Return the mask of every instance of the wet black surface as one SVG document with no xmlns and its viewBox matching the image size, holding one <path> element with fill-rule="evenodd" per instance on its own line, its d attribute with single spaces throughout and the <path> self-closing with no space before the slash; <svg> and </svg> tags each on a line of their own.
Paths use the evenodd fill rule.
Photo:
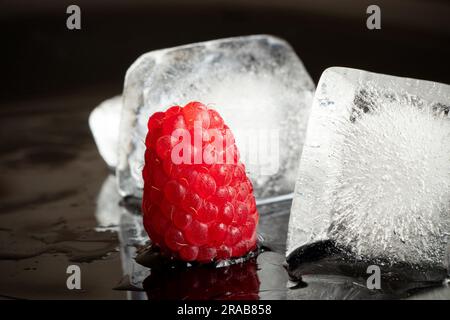
<svg viewBox="0 0 450 320">
<path fill-rule="evenodd" d="M 102 183 L 108 172 L 94 145 L 87 124 L 88 115 L 92 107 L 101 101 L 105 92 L 96 94 L 92 91 L 86 91 L 70 96 L 19 103 L 3 104 L 0 111 L 0 234 L 0 297 L 11 298 L 69 298 L 84 299 L 93 298 L 120 299 L 127 298 L 126 293 L 111 290 L 122 274 L 117 233 L 109 231 L 96 233 L 97 222 L 95 217 L 97 197 Z M 80 265 L 82 290 L 68 291 L 66 284 L 67 277 L 66 270 L 70 264 Z"/>
</svg>

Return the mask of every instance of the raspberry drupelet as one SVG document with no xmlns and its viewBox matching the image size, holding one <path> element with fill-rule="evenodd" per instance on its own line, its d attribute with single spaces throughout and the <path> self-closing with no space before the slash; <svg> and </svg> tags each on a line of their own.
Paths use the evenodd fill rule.
<svg viewBox="0 0 450 320">
<path fill-rule="evenodd" d="M 158 112 L 152 115 L 148 122 L 148 133 L 146 139 L 145 164 L 143 170 L 144 190 L 142 206 L 144 226 L 152 241 L 165 254 L 184 261 L 195 261 L 204 263 L 242 256 L 255 249 L 257 240 L 256 231 L 258 217 L 252 184 L 246 175 L 244 166 L 240 161 L 233 135 L 217 112 L 198 102 L 190 102 L 185 107 L 175 106 L 171 107 L 164 112 Z"/>
</svg>

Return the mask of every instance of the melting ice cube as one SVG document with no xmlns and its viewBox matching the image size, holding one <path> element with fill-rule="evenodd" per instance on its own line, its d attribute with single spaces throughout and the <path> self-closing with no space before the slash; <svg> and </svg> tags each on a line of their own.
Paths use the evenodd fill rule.
<svg viewBox="0 0 450 320">
<path fill-rule="evenodd" d="M 260 35 L 217 40 L 150 52 L 140 57 L 127 71 L 123 95 L 123 109 L 119 142 L 119 155 L 117 171 L 121 195 L 141 196 L 143 184 L 141 173 L 144 161 L 145 139 L 148 118 L 155 112 L 164 110 L 175 104 L 183 105 L 191 101 L 200 101 L 217 110 L 234 133 L 237 145 L 254 185 L 256 197 L 263 198 L 291 193 L 294 188 L 296 173 L 314 89 L 314 85 L 303 65 L 292 49 L 285 41 L 271 36 Z"/>
<path fill-rule="evenodd" d="M 115 96 L 115 97 L 105 100 L 92 111 L 89 117 L 89 125 L 100 154 L 111 169 L 117 167 L 119 130 L 122 108 L 122 96 Z"/>
<path fill-rule="evenodd" d="M 448 239 L 450 228 L 450 86 L 432 82 L 384 75 L 346 68 L 330 68 L 323 73 L 315 95 L 301 160 L 289 225 L 288 240 L 288 254 L 300 246 L 322 240 L 329 239 L 348 249 L 359 258 L 378 259 L 392 264 L 401 263 L 447 267 Z"/>
</svg>

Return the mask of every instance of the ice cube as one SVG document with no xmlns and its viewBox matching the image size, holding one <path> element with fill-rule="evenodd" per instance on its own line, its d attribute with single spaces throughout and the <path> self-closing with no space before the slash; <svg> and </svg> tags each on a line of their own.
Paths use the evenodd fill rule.
<svg viewBox="0 0 450 320">
<path fill-rule="evenodd" d="M 120 218 L 119 229 L 120 249 L 120 253 L 122 265 L 123 277 L 116 289 L 129 290 L 143 290 L 142 284 L 144 279 L 150 274 L 151 270 L 137 262 L 136 259 L 138 248 L 143 247 L 147 242 L 149 240 L 142 223 L 142 216 L 134 214 L 124 206 L 123 209 L 124 211 Z M 140 295 L 137 295 L 132 298 L 138 299 Z"/>
<path fill-rule="evenodd" d="M 450 86 L 428 81 L 397 77 L 344 68 L 329 68 L 322 74 L 314 99 L 301 160 L 289 225 L 287 249 L 288 255 L 300 246 L 328 239 L 350 250 L 356 257 L 383 261 L 390 264 L 403 263 L 447 267 L 448 239 L 450 228 L 450 127 L 449 109 L 450 103 Z"/>
<path fill-rule="evenodd" d="M 128 69 L 125 80 L 124 93 L 124 102 L 120 134 L 119 160 L 117 171 L 121 195 L 141 196 L 143 184 L 141 173 L 143 166 L 148 117 L 155 112 L 164 110 L 175 104 L 184 105 L 191 101 L 200 101 L 217 110 L 234 133 L 237 145 L 252 180 L 257 198 L 264 198 L 293 192 L 296 173 L 314 89 L 314 85 L 303 65 L 293 50 L 285 41 L 271 36 L 257 35 L 224 39 L 154 51 L 144 54 Z"/>
<path fill-rule="evenodd" d="M 92 111 L 89 117 L 89 125 L 100 154 L 111 169 L 117 167 L 118 149 L 119 130 L 122 108 L 122 96 L 116 96 L 104 101 Z"/>
<path fill-rule="evenodd" d="M 119 205 L 121 198 L 118 193 L 117 186 L 117 179 L 110 173 L 103 183 L 99 193 L 97 197 L 96 204 L 96 208 L 95 215 L 97 222 L 97 230 L 102 231 L 106 230 L 110 230 L 117 231 L 121 217 L 123 213 L 123 209 Z"/>
</svg>

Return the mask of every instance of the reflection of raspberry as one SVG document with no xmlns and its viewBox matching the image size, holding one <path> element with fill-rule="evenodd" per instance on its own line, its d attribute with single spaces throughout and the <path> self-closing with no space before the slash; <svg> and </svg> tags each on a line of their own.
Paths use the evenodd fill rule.
<svg viewBox="0 0 450 320">
<path fill-rule="evenodd" d="M 145 166 L 143 170 L 144 192 L 142 207 L 144 216 L 144 226 L 153 242 L 165 253 L 185 261 L 207 262 L 245 255 L 256 247 L 256 227 L 258 219 L 252 185 L 245 173 L 245 167 L 239 160 L 239 156 L 232 134 L 218 113 L 198 102 L 191 102 L 184 107 L 174 106 L 163 112 L 157 112 L 150 117 L 148 124 L 149 133 L 146 138 Z"/>
<path fill-rule="evenodd" d="M 208 266 L 201 266 L 194 268 L 175 268 L 153 269 L 150 275 L 144 280 L 143 285 L 149 300 L 210 300 L 214 299 L 219 300 L 255 300 L 259 299 L 259 295 L 260 283 L 257 272 L 257 265 L 254 258 L 244 263 L 235 264 L 230 266 L 217 268 L 212 268 Z"/>
</svg>

